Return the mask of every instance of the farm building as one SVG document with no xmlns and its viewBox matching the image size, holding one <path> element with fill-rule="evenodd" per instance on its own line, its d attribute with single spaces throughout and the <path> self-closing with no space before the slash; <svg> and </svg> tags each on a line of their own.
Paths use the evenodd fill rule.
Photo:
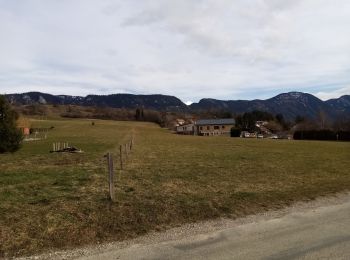
<svg viewBox="0 0 350 260">
<path fill-rule="evenodd" d="M 22 130 L 23 135 L 28 136 L 26 135 L 30 135 L 30 131 L 31 125 L 29 119 L 22 117 L 20 117 L 17 121 L 17 127 Z"/>
<path fill-rule="evenodd" d="M 195 124 L 195 133 L 198 135 L 208 136 L 219 135 L 229 135 L 232 127 L 235 125 L 235 120 L 232 118 L 227 118 L 225 119 L 207 119 L 197 120 Z"/>
<path fill-rule="evenodd" d="M 179 119 L 179 118 L 175 120 L 176 124 L 176 126 L 180 126 L 184 125 L 186 121 L 183 119 Z"/>
<path fill-rule="evenodd" d="M 178 134 L 189 135 L 194 135 L 195 131 L 195 126 L 192 122 L 191 124 L 187 124 L 178 126 L 176 127 L 176 131 Z"/>
</svg>

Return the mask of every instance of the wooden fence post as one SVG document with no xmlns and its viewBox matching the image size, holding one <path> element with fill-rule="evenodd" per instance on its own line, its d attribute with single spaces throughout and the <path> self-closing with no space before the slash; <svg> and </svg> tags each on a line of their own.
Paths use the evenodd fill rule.
<svg viewBox="0 0 350 260">
<path fill-rule="evenodd" d="M 123 162 L 122 149 L 122 145 L 120 145 L 120 167 L 122 171 L 123 169 Z"/>
<path fill-rule="evenodd" d="M 109 175 L 109 188 L 110 198 L 113 202 L 115 198 L 114 193 L 114 173 L 113 162 L 113 158 L 112 154 L 108 152 L 107 155 L 107 160 Z"/>
<path fill-rule="evenodd" d="M 124 145 L 125 150 L 126 160 L 128 159 L 128 153 L 127 148 L 127 144 Z"/>
</svg>

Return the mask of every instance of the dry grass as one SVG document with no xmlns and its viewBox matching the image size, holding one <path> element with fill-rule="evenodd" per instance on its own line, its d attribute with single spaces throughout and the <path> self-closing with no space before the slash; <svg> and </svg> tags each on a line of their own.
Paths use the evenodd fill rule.
<svg viewBox="0 0 350 260">
<path fill-rule="evenodd" d="M 266 210 L 283 207 L 299 200 L 307 200 L 348 189 L 350 185 L 350 143 L 267 140 L 252 140 L 223 137 L 200 137 L 175 135 L 152 124 L 127 122 L 97 121 L 94 127 L 88 120 L 36 121 L 40 125 L 55 126 L 47 140 L 34 143 L 27 143 L 21 151 L 13 155 L 0 155 L 0 256 L 32 254 L 43 250 L 72 247 L 101 241 L 125 239 L 153 230 L 163 229 L 167 227 L 222 216 L 233 218 Z M 117 146 L 129 138 L 131 128 L 135 133 L 135 146 L 126 168 L 121 175 L 119 169 L 116 187 L 116 203 L 111 203 L 107 198 L 108 186 L 105 160 L 103 156 L 106 151 L 117 152 Z M 55 154 L 48 154 L 52 141 L 68 141 L 83 149 L 86 153 L 73 155 Z"/>
</svg>

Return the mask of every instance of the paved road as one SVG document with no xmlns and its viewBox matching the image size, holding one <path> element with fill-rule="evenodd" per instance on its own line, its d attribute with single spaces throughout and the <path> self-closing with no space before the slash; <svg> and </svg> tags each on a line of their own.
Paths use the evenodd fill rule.
<svg viewBox="0 0 350 260">
<path fill-rule="evenodd" d="M 312 209 L 300 212 L 293 212 L 279 218 L 262 219 L 252 223 L 244 224 L 205 234 L 191 236 L 178 240 L 172 240 L 148 244 L 137 244 L 121 249 L 110 249 L 104 252 L 99 252 L 89 256 L 85 256 L 81 258 L 86 260 L 105 259 L 350 259 L 350 197 L 340 204 Z"/>
</svg>

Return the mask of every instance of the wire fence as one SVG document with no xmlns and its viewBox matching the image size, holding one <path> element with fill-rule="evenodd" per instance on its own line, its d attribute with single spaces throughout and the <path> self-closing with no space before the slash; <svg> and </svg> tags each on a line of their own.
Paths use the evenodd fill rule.
<svg viewBox="0 0 350 260">
<path fill-rule="evenodd" d="M 115 201 L 114 183 L 115 179 L 115 173 L 114 171 L 115 169 L 120 171 L 120 176 L 125 168 L 128 162 L 128 158 L 131 156 L 131 152 L 134 146 L 134 136 L 132 136 L 127 143 L 121 144 L 119 147 L 119 154 L 117 154 L 117 159 L 119 156 L 119 169 L 114 168 L 114 161 L 113 157 L 114 157 L 113 153 L 109 152 L 104 156 L 107 158 L 107 163 L 109 186 L 109 196 L 112 201 Z"/>
</svg>

